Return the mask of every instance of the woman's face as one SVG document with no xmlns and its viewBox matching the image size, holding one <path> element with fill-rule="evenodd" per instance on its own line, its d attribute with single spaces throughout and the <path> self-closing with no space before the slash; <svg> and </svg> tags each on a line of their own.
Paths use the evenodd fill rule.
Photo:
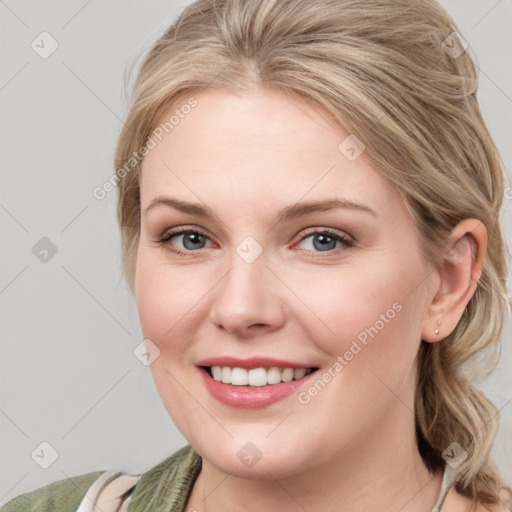
<svg viewBox="0 0 512 512">
<path fill-rule="evenodd" d="M 414 427 L 415 358 L 427 321 L 427 305 L 433 294 L 434 274 L 421 256 L 415 226 L 398 192 L 377 172 L 350 134 L 333 122 L 325 112 L 278 93 L 260 92 L 242 98 L 218 90 L 196 94 L 193 108 L 182 108 L 167 133 L 160 129 L 156 145 L 144 159 L 141 183 L 141 233 L 136 266 L 136 296 L 143 333 L 149 347 L 161 351 L 150 366 L 158 391 L 173 421 L 196 451 L 221 470 L 252 478 L 290 475 L 323 464 L 338 456 L 355 462 L 368 450 L 395 449 Z M 216 382 L 202 366 L 226 367 L 213 370 L 218 378 L 243 383 L 246 376 L 254 386 Z M 260 385 L 276 376 L 288 381 L 291 374 L 299 378 L 291 382 Z M 303 377 L 300 368 L 318 368 Z M 324 201 L 339 201 L 338 205 L 317 206 Z"/>
</svg>

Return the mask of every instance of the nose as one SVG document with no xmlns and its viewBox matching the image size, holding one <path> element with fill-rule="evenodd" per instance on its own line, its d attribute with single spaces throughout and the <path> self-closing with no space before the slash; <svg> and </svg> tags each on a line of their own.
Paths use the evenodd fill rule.
<svg viewBox="0 0 512 512">
<path fill-rule="evenodd" d="M 285 302 L 282 296 L 282 285 L 269 268 L 263 253 L 255 261 L 248 263 L 234 251 L 230 263 L 231 267 L 225 276 L 213 289 L 213 299 L 210 311 L 210 319 L 218 328 L 223 329 L 238 338 L 245 339 L 270 333 L 282 327 L 285 319 Z"/>
</svg>

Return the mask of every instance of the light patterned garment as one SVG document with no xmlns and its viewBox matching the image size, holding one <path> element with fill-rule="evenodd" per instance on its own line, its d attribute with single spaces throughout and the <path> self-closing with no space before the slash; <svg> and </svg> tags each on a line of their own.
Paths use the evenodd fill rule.
<svg viewBox="0 0 512 512">
<path fill-rule="evenodd" d="M 435 504 L 431 512 L 440 512 L 443 503 L 450 489 L 454 483 L 457 475 L 456 470 L 452 469 L 450 465 L 446 464 L 444 469 L 444 473 L 439 494 Z"/>
<path fill-rule="evenodd" d="M 142 475 L 131 475 L 118 471 L 101 471 L 78 476 L 56 482 L 14 498 L 1 508 L 0 512 L 194 512 L 194 508 L 185 511 L 186 504 L 201 468 L 201 458 L 188 444 Z M 439 494 L 432 512 L 440 512 L 443 503 L 455 480 L 456 472 L 446 464 Z"/>
<path fill-rule="evenodd" d="M 131 492 L 140 479 L 140 476 L 132 476 L 113 471 L 106 471 L 90 486 L 79 507 L 76 512 L 127 512 L 132 496 Z"/>
</svg>

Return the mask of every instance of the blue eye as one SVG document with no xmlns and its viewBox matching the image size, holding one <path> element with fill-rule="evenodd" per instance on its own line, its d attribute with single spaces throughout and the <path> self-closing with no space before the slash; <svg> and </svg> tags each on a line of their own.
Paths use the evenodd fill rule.
<svg viewBox="0 0 512 512">
<path fill-rule="evenodd" d="M 311 238 L 313 248 L 313 252 L 329 252 L 337 248 L 335 244 L 339 243 L 346 247 L 349 247 L 353 245 L 353 241 L 350 239 L 342 235 L 325 228 L 324 229 L 311 232 L 301 238 L 300 242 Z M 305 249 L 308 250 L 312 250 L 312 249 Z"/>
<path fill-rule="evenodd" d="M 180 256 L 186 256 L 201 249 L 205 248 L 205 243 L 210 241 L 208 237 L 199 231 L 191 229 L 183 230 L 167 231 L 156 238 L 156 242 L 164 246 L 174 253 Z M 339 243 L 346 248 L 353 246 L 353 241 L 349 238 L 324 227 L 323 229 L 309 232 L 300 239 L 300 243 L 310 238 L 312 242 L 312 249 L 304 249 L 310 252 L 331 252 L 336 249 L 340 249 Z M 182 248 L 175 247 L 171 240 L 182 237 Z"/>
<path fill-rule="evenodd" d="M 205 235 L 195 230 L 182 230 L 173 232 L 169 231 L 158 237 L 156 241 L 163 245 L 171 246 L 171 239 L 179 237 L 183 237 L 182 242 L 183 246 L 186 251 L 174 248 L 171 248 L 172 251 L 180 255 L 185 255 L 189 252 L 192 252 L 204 248 L 203 242 L 208 239 Z"/>
</svg>

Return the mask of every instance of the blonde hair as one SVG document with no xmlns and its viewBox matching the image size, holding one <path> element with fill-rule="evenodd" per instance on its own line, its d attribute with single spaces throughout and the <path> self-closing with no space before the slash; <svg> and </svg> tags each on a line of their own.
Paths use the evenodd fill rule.
<svg viewBox="0 0 512 512">
<path fill-rule="evenodd" d="M 497 504 L 499 490 L 506 487 L 489 455 L 498 425 L 498 410 L 472 383 L 478 372 L 467 373 L 467 364 L 483 353 L 488 354 L 486 374 L 494 368 L 499 356 L 499 342 L 507 306 L 505 250 L 499 220 L 505 176 L 500 157 L 482 118 L 476 95 L 478 82 L 475 66 L 451 17 L 434 0 L 199 0 L 188 6 L 152 47 L 141 65 L 134 89 L 132 103 L 116 149 L 115 167 L 118 171 L 118 219 L 120 224 L 124 271 L 132 293 L 140 229 L 139 179 L 142 160 L 133 155 L 147 153 L 152 133 L 163 116 L 182 100 L 209 88 L 238 93 L 255 89 L 276 90 L 319 106 L 364 143 L 367 155 L 400 192 L 416 224 L 424 257 L 436 264 L 452 227 L 465 218 L 478 218 L 488 229 L 488 248 L 478 286 L 454 332 L 439 343 L 422 343 L 418 355 L 418 378 L 415 404 L 417 441 L 421 455 L 431 471 L 444 467 L 443 451 L 456 441 L 469 455 L 458 468 L 457 490 L 477 503 Z"/>
</svg>

